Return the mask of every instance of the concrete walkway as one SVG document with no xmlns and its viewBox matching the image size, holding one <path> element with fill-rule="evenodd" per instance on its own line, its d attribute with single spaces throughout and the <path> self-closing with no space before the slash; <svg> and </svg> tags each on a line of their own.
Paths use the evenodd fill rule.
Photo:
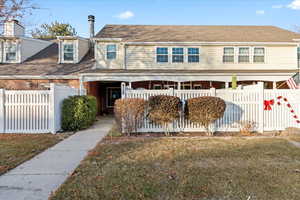
<svg viewBox="0 0 300 200">
<path fill-rule="evenodd" d="M 75 134 L 42 153 L 5 174 L 0 177 L 0 200 L 47 200 L 50 194 L 58 188 L 75 169 L 87 154 L 108 132 L 111 127 L 113 122 L 113 118 L 101 118 L 93 127 L 87 130 L 81 131 Z"/>
</svg>

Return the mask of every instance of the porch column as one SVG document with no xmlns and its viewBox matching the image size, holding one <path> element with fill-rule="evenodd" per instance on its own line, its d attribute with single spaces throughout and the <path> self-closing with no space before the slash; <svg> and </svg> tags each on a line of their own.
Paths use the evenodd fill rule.
<svg viewBox="0 0 300 200">
<path fill-rule="evenodd" d="M 181 82 L 178 82 L 177 89 L 180 90 L 181 90 Z"/>
<path fill-rule="evenodd" d="M 273 89 L 277 89 L 277 82 L 275 81 L 273 81 Z"/>
<path fill-rule="evenodd" d="M 79 84 L 79 95 L 84 95 L 84 88 L 83 77 L 80 77 Z"/>
<path fill-rule="evenodd" d="M 225 82 L 225 88 L 228 89 L 229 87 L 229 82 Z"/>
<path fill-rule="evenodd" d="M 212 86 L 212 81 L 210 81 L 209 84 L 210 84 L 210 88 L 212 88 L 213 84 Z"/>
<path fill-rule="evenodd" d="M 129 85 L 128 85 L 131 90 L 132 87 L 132 82 L 129 82 Z"/>
</svg>

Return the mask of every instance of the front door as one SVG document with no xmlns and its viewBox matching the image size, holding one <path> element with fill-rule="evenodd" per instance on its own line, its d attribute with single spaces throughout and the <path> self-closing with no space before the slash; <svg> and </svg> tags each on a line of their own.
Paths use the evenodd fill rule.
<svg viewBox="0 0 300 200">
<path fill-rule="evenodd" d="M 106 102 L 107 108 L 113 108 L 114 106 L 114 104 L 116 100 L 121 98 L 121 88 L 119 87 L 107 87 L 107 100 Z"/>
</svg>

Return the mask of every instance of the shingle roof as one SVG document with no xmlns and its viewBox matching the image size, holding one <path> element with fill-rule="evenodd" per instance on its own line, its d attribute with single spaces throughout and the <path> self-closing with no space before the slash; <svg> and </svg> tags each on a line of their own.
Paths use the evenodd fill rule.
<svg viewBox="0 0 300 200">
<path fill-rule="evenodd" d="M 53 76 L 66 75 L 77 75 L 81 72 L 83 72 L 86 70 L 90 70 L 94 64 L 94 56 L 92 50 L 84 57 L 80 63 L 76 64 L 58 64 L 58 44 L 55 42 L 49 46 L 30 58 L 24 62 L 19 64 L 0 64 L 0 76 L 11 76 L 16 75 L 16 76 L 20 75 L 31 76 L 50 76 L 55 75 Z"/>
<path fill-rule="evenodd" d="M 273 26 L 212 26 L 170 25 L 107 25 L 94 37 L 99 38 L 121 38 L 125 41 L 132 42 L 293 42 L 293 39 L 300 39 L 300 34 L 299 34 Z"/>
</svg>

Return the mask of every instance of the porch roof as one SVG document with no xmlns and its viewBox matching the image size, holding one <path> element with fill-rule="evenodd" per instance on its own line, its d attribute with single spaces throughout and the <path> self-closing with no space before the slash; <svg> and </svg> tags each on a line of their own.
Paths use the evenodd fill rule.
<svg viewBox="0 0 300 200">
<path fill-rule="evenodd" d="M 80 75 L 83 82 L 96 81 L 119 81 L 130 82 L 158 80 L 179 82 L 196 81 L 213 81 L 230 82 L 233 74 L 237 75 L 238 82 L 239 81 L 255 80 L 260 81 L 282 81 L 286 80 L 298 71 L 296 70 L 144 70 L 136 70 L 114 69 L 95 69 L 84 72 Z"/>
</svg>

